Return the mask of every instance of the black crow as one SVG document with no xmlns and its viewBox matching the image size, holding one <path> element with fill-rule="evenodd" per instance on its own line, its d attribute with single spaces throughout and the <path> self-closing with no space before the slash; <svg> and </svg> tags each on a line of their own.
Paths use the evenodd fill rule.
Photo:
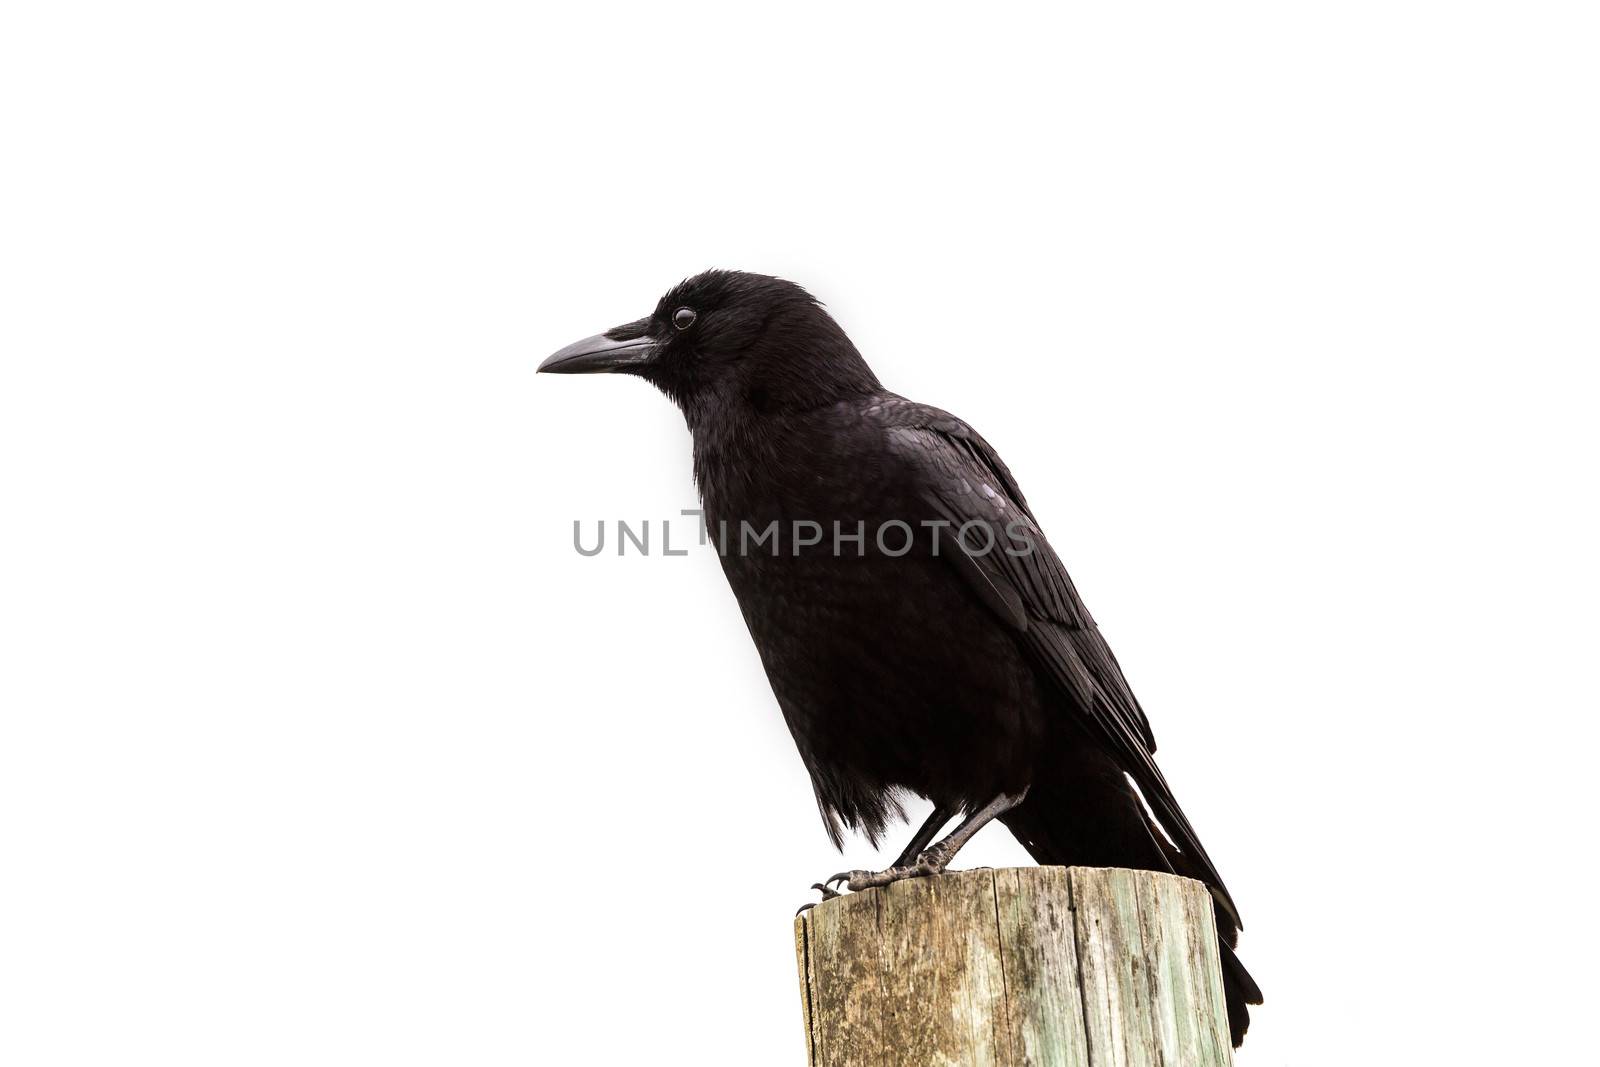
<svg viewBox="0 0 1600 1067">
<path fill-rule="evenodd" d="M 1146 716 L 1006 465 L 979 434 L 953 415 L 887 392 L 834 319 L 802 287 L 774 277 L 712 270 L 673 287 L 650 315 L 556 351 L 538 369 L 554 373 L 626 372 L 655 384 L 681 407 L 693 437 L 693 462 L 707 527 L 810 777 L 826 827 L 836 845 L 846 827 L 878 840 L 906 792 L 932 800 L 934 811 L 890 869 L 834 876 L 854 890 L 941 872 L 978 828 L 999 818 L 1041 864 L 1129 867 L 1180 873 L 1206 882 L 1213 894 L 1233 1042 L 1240 1043 L 1261 992 L 1233 952 L 1241 922 L 1223 882 L 1153 759 L 1156 744 Z M 957 829 L 930 847 L 936 832 L 958 815 Z"/>
</svg>

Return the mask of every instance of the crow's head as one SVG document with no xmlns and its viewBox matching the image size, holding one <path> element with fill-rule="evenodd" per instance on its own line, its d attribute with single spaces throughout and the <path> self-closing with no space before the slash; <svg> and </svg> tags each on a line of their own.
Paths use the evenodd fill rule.
<svg viewBox="0 0 1600 1067">
<path fill-rule="evenodd" d="M 876 379 L 849 339 L 824 309 L 801 286 L 775 277 L 715 269 L 686 280 L 665 294 L 650 315 L 565 347 L 545 360 L 538 370 L 553 373 L 621 372 L 640 376 L 658 386 L 682 407 L 693 425 L 709 411 L 756 414 L 806 409 L 879 388 Z"/>
</svg>

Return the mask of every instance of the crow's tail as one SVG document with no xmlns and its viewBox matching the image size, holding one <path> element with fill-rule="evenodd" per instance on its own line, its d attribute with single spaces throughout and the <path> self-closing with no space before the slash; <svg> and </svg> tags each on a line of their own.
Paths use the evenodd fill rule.
<svg viewBox="0 0 1600 1067">
<path fill-rule="evenodd" d="M 1167 872 L 1198 879 L 1211 887 L 1232 1043 L 1237 1048 L 1249 1025 L 1248 1005 L 1263 1003 L 1261 991 L 1234 952 L 1240 928 L 1230 899 L 1207 859 L 1190 857 L 1175 847 L 1152 819 L 1126 775 L 1106 753 L 1086 745 L 1050 763 L 1048 773 L 1038 773 L 1023 804 L 1000 817 L 1038 863 L 1052 865 L 1135 868 Z"/>
</svg>

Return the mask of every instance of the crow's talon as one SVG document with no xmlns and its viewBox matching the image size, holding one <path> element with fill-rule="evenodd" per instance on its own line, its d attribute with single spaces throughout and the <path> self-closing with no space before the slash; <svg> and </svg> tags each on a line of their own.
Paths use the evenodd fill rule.
<svg viewBox="0 0 1600 1067">
<path fill-rule="evenodd" d="M 811 888 L 818 891 L 822 894 L 821 901 L 804 904 L 794 914 L 797 916 L 815 907 L 819 903 L 838 898 L 843 895 L 833 889 L 830 884 L 834 879 L 830 879 L 828 883 L 819 882 L 812 884 Z"/>
</svg>

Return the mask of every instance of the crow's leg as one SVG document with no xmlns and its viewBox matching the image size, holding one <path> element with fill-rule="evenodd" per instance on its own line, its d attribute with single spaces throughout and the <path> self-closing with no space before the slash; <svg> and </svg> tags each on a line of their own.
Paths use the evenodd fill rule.
<svg viewBox="0 0 1600 1067">
<path fill-rule="evenodd" d="M 1026 794 L 1025 789 L 1016 794 L 1002 794 L 965 818 L 949 835 L 907 863 L 904 856 L 895 866 L 879 872 L 856 870 L 837 874 L 823 883 L 824 893 L 836 883 L 846 883 L 852 891 L 887 885 L 906 878 L 929 876 L 942 873 L 958 852 L 978 831 L 998 816 L 1014 808 L 1022 802 Z"/>
<path fill-rule="evenodd" d="M 896 867 L 909 865 L 926 849 L 936 834 L 960 809 L 937 804 L 929 817 L 921 826 L 894 863 Z"/>
</svg>

